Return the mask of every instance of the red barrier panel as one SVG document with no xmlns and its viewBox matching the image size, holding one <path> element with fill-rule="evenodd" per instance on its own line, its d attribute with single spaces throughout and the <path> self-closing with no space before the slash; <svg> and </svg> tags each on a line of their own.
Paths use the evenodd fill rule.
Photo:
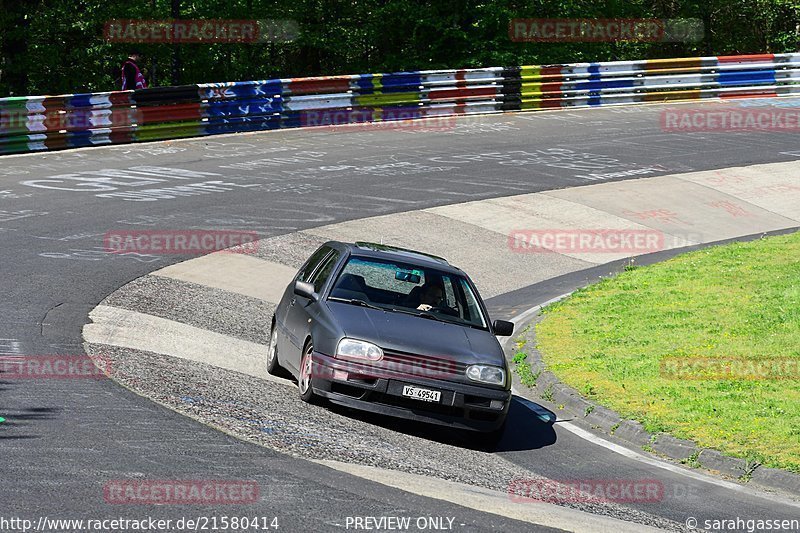
<svg viewBox="0 0 800 533">
<path fill-rule="evenodd" d="M 738 63 L 746 63 L 753 62 L 751 63 L 773 62 L 775 58 L 774 54 L 753 54 L 751 55 L 729 56 L 718 56 L 717 59 L 720 64 Z"/>
<path fill-rule="evenodd" d="M 501 87 L 495 86 L 482 87 L 449 89 L 434 89 L 429 91 L 429 99 L 432 101 L 459 100 L 478 99 L 494 97 L 501 93 Z"/>
<path fill-rule="evenodd" d="M 199 103 L 191 103 L 187 104 L 177 104 L 161 106 L 143 107 L 136 108 L 141 120 L 140 124 L 150 124 L 154 123 L 193 120 L 199 121 L 202 117 Z"/>
<path fill-rule="evenodd" d="M 350 83 L 351 77 L 340 77 L 335 77 L 292 78 L 288 86 L 288 93 L 295 95 L 312 94 L 339 93 L 348 92 L 350 89 Z"/>
</svg>

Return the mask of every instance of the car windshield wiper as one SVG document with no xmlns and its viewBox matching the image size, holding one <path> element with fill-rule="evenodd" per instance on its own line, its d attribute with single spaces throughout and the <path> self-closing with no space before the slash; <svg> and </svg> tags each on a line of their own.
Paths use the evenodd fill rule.
<svg viewBox="0 0 800 533">
<path fill-rule="evenodd" d="M 422 318 L 430 319 L 450 324 L 469 327 L 477 330 L 487 331 L 487 329 L 483 327 L 467 322 L 450 320 L 425 311 L 415 311 L 397 308 L 391 308 L 390 311 L 408 314 Z"/>
<path fill-rule="evenodd" d="M 405 309 L 395 308 L 391 308 L 390 311 L 398 312 L 415 316 L 422 318 L 430 319 L 438 321 L 447 323 L 456 324 L 456 322 L 449 320 L 444 319 L 437 316 L 431 313 L 423 311 L 414 311 Z"/>
<path fill-rule="evenodd" d="M 328 300 L 346 303 L 383 311 L 386 311 L 386 309 L 369 303 L 363 300 L 359 299 L 350 299 L 335 297 L 329 297 Z"/>
</svg>

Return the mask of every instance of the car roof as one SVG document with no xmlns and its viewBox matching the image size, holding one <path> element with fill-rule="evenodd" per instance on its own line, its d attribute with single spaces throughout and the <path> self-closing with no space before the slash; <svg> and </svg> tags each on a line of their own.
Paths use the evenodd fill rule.
<svg viewBox="0 0 800 533">
<path fill-rule="evenodd" d="M 447 272 L 463 275 L 464 273 L 459 269 L 451 264 L 445 259 L 441 257 L 414 250 L 387 245 L 360 241 L 353 243 L 349 243 L 333 241 L 328 244 L 336 244 L 347 249 L 353 256 L 388 259 L 400 261 L 438 269 Z"/>
</svg>

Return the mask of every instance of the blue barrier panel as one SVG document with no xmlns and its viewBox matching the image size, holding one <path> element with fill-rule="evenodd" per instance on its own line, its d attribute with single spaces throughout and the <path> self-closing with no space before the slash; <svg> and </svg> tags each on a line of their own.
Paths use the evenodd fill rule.
<svg viewBox="0 0 800 533">
<path fill-rule="evenodd" d="M 747 70 L 743 71 L 720 71 L 718 77 L 718 81 L 722 86 L 741 85 L 765 84 L 768 85 L 775 84 L 776 80 L 774 70 Z"/>
<path fill-rule="evenodd" d="M 403 72 L 401 73 L 377 74 L 371 74 L 359 75 L 352 83 L 354 90 L 358 90 L 360 94 L 389 93 L 398 92 L 411 92 L 419 90 L 422 84 L 422 75 L 418 72 Z"/>
<path fill-rule="evenodd" d="M 92 107 L 96 104 L 93 104 L 92 99 L 97 96 L 92 93 L 84 93 L 82 94 L 75 94 L 66 100 L 66 106 L 70 108 Z"/>
<path fill-rule="evenodd" d="M 223 83 L 211 83 L 198 85 L 198 93 L 200 98 L 206 100 L 215 100 L 260 97 L 272 97 L 283 93 L 283 84 L 280 80 L 277 79 L 273 80 L 269 80 Z"/>
<path fill-rule="evenodd" d="M 284 112 L 281 116 L 280 124 L 279 128 L 295 128 L 303 126 L 301 117 L 298 113 L 294 112 Z"/>
<path fill-rule="evenodd" d="M 354 89 L 357 89 L 359 94 L 371 94 L 375 92 L 374 82 L 373 81 L 374 75 L 369 74 L 367 75 L 361 75 L 353 82 Z"/>
<path fill-rule="evenodd" d="M 94 135 L 93 131 L 82 131 L 78 132 L 72 132 L 68 134 L 67 139 L 67 143 L 69 146 L 74 148 L 92 146 L 96 144 L 92 142 Z"/>
<path fill-rule="evenodd" d="M 634 80 L 630 79 L 624 79 L 622 80 L 608 80 L 588 81 L 578 82 L 574 84 L 574 90 L 589 91 L 614 88 L 634 88 Z"/>
<path fill-rule="evenodd" d="M 233 100 L 215 100 L 209 101 L 204 107 L 202 112 L 204 116 L 212 117 L 231 116 L 262 115 L 275 113 L 283 110 L 283 101 L 281 97 L 276 98 L 241 99 Z"/>
<path fill-rule="evenodd" d="M 210 118 L 208 122 L 203 123 L 203 131 L 207 134 L 216 134 L 266 130 L 277 129 L 282 127 L 281 115 L 263 115 L 265 116 L 245 117 L 240 117 Z"/>
<path fill-rule="evenodd" d="M 384 74 L 380 81 L 382 88 L 382 92 L 405 92 L 412 91 L 419 88 L 422 84 L 422 78 L 420 74 L 416 72 L 411 73 L 395 74 Z"/>
</svg>

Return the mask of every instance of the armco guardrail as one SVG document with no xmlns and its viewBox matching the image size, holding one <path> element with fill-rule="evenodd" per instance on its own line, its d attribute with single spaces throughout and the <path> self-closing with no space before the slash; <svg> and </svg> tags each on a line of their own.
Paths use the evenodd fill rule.
<svg viewBox="0 0 800 533">
<path fill-rule="evenodd" d="M 692 58 L 408 72 L 202 84 L 120 92 L 0 98 L 0 154 L 134 142 L 281 128 L 409 119 L 439 116 L 711 98 L 800 95 L 800 53 Z"/>
</svg>

